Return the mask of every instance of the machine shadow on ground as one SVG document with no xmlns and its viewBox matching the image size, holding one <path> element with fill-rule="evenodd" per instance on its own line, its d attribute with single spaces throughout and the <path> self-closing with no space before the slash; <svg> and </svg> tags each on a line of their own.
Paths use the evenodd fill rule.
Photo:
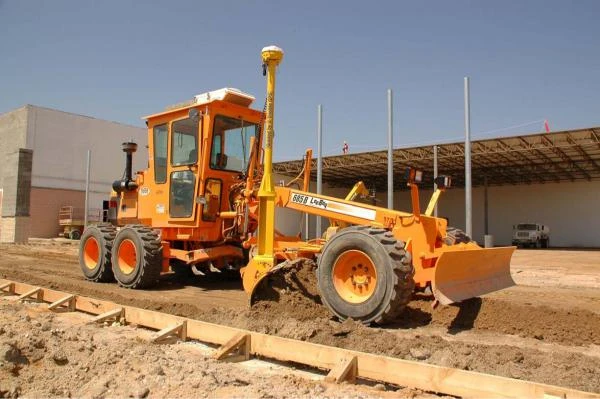
<svg viewBox="0 0 600 399">
<path fill-rule="evenodd" d="M 239 291 L 243 290 L 241 278 L 237 277 L 228 277 L 224 279 L 217 276 L 213 276 L 209 275 L 205 276 L 197 276 L 185 277 L 172 274 L 161 277 L 159 284 L 152 288 L 153 291 L 167 291 L 180 290 L 189 287 L 193 287 L 208 291 L 217 290 L 226 290 Z"/>
</svg>

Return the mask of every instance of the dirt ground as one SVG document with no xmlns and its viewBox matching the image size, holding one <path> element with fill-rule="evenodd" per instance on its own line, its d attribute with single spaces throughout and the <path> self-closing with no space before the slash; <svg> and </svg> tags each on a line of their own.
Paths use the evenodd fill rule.
<svg viewBox="0 0 600 399">
<path fill-rule="evenodd" d="M 437 396 L 410 389 L 394 389 L 390 387 L 324 383 L 321 376 L 258 361 L 234 364 L 215 361 L 210 356 L 210 348 L 193 343 L 178 342 L 174 345 L 149 344 L 150 331 L 116 324 L 98 326 L 86 324 L 92 317 L 78 313 L 54 314 L 39 304 L 11 303 L 7 300 L 0 300 L 0 311 L 4 322 L 0 329 L 0 397 L 67 397 L 90 398 L 113 397 L 209 397 L 214 398 L 237 397 L 341 398 L 345 397 L 430 398 Z"/>
<path fill-rule="evenodd" d="M 223 282 L 214 276 L 185 282 L 167 276 L 155 290 L 128 291 L 113 284 L 95 284 L 83 280 L 76 258 L 76 248 L 70 244 L 55 243 L 48 245 L 0 246 L 0 277 L 110 300 L 121 303 L 297 339 L 452 367 L 573 388 L 593 392 L 600 391 L 600 251 L 517 250 L 511 263 L 512 274 L 518 285 L 509 289 L 465 302 L 459 306 L 439 307 L 432 311 L 430 298 L 417 296 L 396 323 L 385 328 L 367 327 L 351 321 L 340 323 L 332 319 L 320 302 L 314 286 L 314 273 L 306 268 L 285 275 L 273 282 L 275 287 L 271 294 L 278 297 L 279 301 L 260 301 L 249 310 L 240 282 Z"/>
</svg>

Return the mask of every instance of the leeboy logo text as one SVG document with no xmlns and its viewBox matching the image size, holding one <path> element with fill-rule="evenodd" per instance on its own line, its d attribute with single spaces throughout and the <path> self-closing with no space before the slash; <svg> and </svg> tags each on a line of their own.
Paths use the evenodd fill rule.
<svg viewBox="0 0 600 399">
<path fill-rule="evenodd" d="M 326 201 L 322 199 L 315 198 L 311 196 L 298 194 L 293 194 L 292 197 L 291 201 L 294 203 L 311 206 L 314 207 L 318 207 L 323 209 L 327 209 L 327 201 Z"/>
</svg>

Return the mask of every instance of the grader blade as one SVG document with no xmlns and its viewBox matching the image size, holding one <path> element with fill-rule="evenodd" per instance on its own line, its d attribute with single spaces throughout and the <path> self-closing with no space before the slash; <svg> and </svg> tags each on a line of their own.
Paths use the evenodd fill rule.
<svg viewBox="0 0 600 399">
<path fill-rule="evenodd" d="M 447 305 L 503 289 L 515 285 L 510 273 L 510 261 L 515 248 L 510 246 L 501 248 L 478 248 L 450 251 L 444 253 L 437 259 L 432 285 L 432 290 L 435 297 L 441 304 Z"/>
<path fill-rule="evenodd" d="M 266 278 L 286 268 L 293 267 L 306 260 L 302 258 L 299 258 L 294 260 L 287 260 L 278 264 L 275 266 L 266 270 L 257 263 L 252 261 L 245 267 L 241 269 L 242 280 L 244 289 L 248 295 L 250 306 L 254 303 L 257 298 L 259 289 L 258 288 L 265 279 Z"/>
</svg>

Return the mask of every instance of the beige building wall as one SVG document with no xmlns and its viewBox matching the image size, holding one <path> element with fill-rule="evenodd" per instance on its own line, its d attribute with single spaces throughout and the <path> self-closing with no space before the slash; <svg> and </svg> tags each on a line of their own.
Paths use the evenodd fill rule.
<svg viewBox="0 0 600 399">
<path fill-rule="evenodd" d="M 34 151 L 32 178 L 32 187 L 53 188 L 69 190 L 85 190 L 87 151 L 91 150 L 90 208 L 102 208 L 102 201 L 109 196 L 113 180 L 121 179 L 125 166 L 125 155 L 121 148 L 123 142 L 132 140 L 138 144 L 138 150 L 133 157 L 133 171 L 146 169 L 148 164 L 147 145 L 147 129 L 36 106 L 28 106 L 29 113 L 26 146 Z"/>
<path fill-rule="evenodd" d="M 102 209 L 102 201 L 109 197 L 112 182 L 122 176 L 125 165 L 125 156 L 121 149 L 121 143 L 132 140 L 138 144 L 138 152 L 134 154 L 134 171 L 145 169 L 147 165 L 147 129 L 140 127 L 136 127 L 36 106 L 28 105 L 0 115 L 0 191 L 3 187 L 3 178 L 9 171 L 5 169 L 7 156 L 21 148 L 33 150 L 31 185 L 30 227 L 27 228 L 27 234 L 32 237 L 55 237 L 58 233 L 58 210 L 61 205 L 76 205 L 83 207 L 86 173 L 87 149 L 91 150 L 90 208 Z M 25 224 L 25 220 L 15 221 L 15 228 Z"/>
</svg>

